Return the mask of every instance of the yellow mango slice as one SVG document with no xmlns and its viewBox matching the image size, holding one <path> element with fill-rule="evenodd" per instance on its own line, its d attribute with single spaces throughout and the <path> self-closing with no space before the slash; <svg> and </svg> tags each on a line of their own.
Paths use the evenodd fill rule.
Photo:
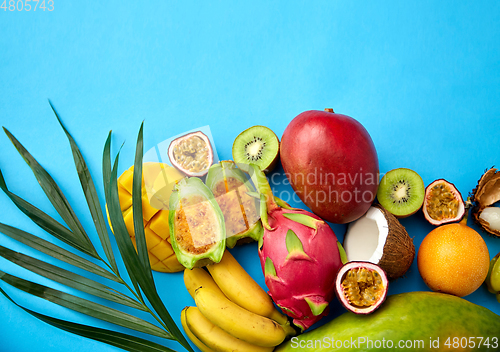
<svg viewBox="0 0 500 352">
<path fill-rule="evenodd" d="M 142 197 L 142 201 L 144 228 L 150 263 L 152 270 L 163 272 L 178 272 L 186 269 L 178 261 L 170 243 L 170 236 L 168 222 L 168 200 L 176 182 L 185 177 L 178 170 L 166 164 L 150 162 L 143 164 Z M 118 178 L 118 188 L 120 205 L 128 232 L 135 246 L 136 246 L 133 219 L 132 200 L 133 165 Z"/>
</svg>

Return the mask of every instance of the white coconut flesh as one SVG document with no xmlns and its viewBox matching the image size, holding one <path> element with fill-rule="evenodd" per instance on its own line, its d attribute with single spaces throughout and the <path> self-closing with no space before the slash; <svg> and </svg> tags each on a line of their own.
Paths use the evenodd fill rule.
<svg viewBox="0 0 500 352">
<path fill-rule="evenodd" d="M 375 207 L 370 207 L 366 214 L 356 221 L 349 225 L 344 241 L 344 247 L 348 261 L 363 261 L 378 264 L 383 256 L 383 252 L 389 232 L 389 228 L 387 220 L 381 210 Z"/>
</svg>

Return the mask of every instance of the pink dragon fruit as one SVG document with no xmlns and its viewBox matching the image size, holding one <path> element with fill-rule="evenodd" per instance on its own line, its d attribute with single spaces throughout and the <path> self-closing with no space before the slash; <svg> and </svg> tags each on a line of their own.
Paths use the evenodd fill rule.
<svg viewBox="0 0 500 352">
<path fill-rule="evenodd" d="M 264 227 L 264 234 L 259 242 L 258 251 L 261 263 L 269 293 L 273 300 L 286 314 L 292 318 L 294 324 L 304 331 L 323 317 L 328 314 L 330 301 L 335 297 L 335 276 L 342 265 L 341 252 L 343 259 L 345 254 L 333 231 L 327 223 L 313 213 L 300 209 L 294 209 L 280 202 L 281 207 L 277 205 L 268 182 L 263 172 L 257 167 L 253 165 L 253 171 L 252 178 L 258 187 L 261 199 L 261 216 Z"/>
</svg>

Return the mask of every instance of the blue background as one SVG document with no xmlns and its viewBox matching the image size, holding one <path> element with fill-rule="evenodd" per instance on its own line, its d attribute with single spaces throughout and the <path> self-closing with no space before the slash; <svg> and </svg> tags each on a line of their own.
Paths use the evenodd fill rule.
<svg viewBox="0 0 500 352">
<path fill-rule="evenodd" d="M 370 133 L 379 155 L 381 173 L 400 166 L 415 169 L 427 184 L 440 177 L 450 180 L 466 197 L 485 169 L 499 163 L 500 77 L 500 5 L 499 1 L 373 1 L 224 1 L 68 1 L 54 0 L 54 11 L 0 11 L 0 124 L 8 128 L 57 180 L 96 241 L 76 173 L 68 143 L 47 102 L 49 97 L 81 148 L 102 195 L 101 156 L 107 134 L 112 128 L 114 153 L 125 140 L 121 161 L 122 172 L 132 164 L 136 137 L 141 121 L 145 120 L 145 151 L 175 134 L 209 124 L 221 159 L 230 159 L 233 139 L 244 129 L 257 124 L 267 125 L 280 137 L 291 119 L 304 110 L 330 108 L 358 119 Z M 0 295 L 0 351 L 115 351 L 119 349 L 63 332 L 32 318 Z M 0 167 L 11 190 L 57 217 L 22 159 L 5 136 L 0 138 Z M 178 324 L 181 308 L 193 304 L 183 285 L 182 274 L 154 274 L 159 292 Z M 73 321 L 116 328 L 26 294 L 0 283 L 18 302 L 37 311 Z M 0 221 L 49 239 L 33 224 L 4 195 L 0 193 Z M 264 282 L 254 243 L 232 251 L 263 287 Z M 391 284 L 390 293 L 427 289 L 418 273 L 415 261 L 406 277 Z M 419 213 L 402 221 L 417 246 L 432 228 Z M 55 288 L 66 289 L 1 259 L 0 269 Z M 466 299 L 500 313 L 500 305 L 484 286 Z M 49 261 L 50 259 L 0 234 L 0 244 Z M 481 232 L 492 257 L 500 251 L 500 240 Z M 346 226 L 333 225 L 338 237 L 342 238 Z M 291 191 L 290 186 L 276 185 L 275 192 Z M 167 342 L 168 346 L 181 351 L 180 345 Z"/>
</svg>

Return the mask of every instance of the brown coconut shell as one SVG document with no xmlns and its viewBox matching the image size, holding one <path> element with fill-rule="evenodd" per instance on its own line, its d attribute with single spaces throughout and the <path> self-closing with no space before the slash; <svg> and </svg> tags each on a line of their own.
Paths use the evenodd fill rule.
<svg viewBox="0 0 500 352">
<path fill-rule="evenodd" d="M 415 257 L 415 247 L 404 226 L 400 223 L 398 219 L 379 204 L 372 205 L 379 209 L 383 214 L 387 221 L 389 230 L 386 242 L 383 250 L 383 254 L 378 264 L 386 273 L 390 281 L 400 277 L 405 274 L 410 267 Z"/>
<path fill-rule="evenodd" d="M 474 220 L 483 230 L 494 236 L 500 237 L 500 231 L 493 229 L 491 229 L 488 222 L 480 218 L 481 212 L 486 208 L 492 205 L 500 200 L 500 172 L 495 168 L 491 168 L 485 172 L 479 180 L 477 186 L 472 192 L 471 200 L 474 205 L 471 212 Z"/>
</svg>

